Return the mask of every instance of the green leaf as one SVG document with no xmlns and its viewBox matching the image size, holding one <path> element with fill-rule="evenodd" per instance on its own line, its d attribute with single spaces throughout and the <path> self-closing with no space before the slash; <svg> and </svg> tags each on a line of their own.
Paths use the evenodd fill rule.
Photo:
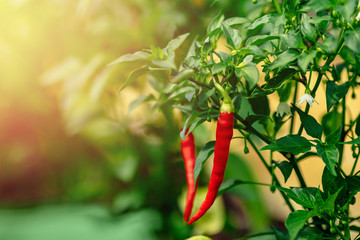
<svg viewBox="0 0 360 240">
<path fill-rule="evenodd" d="M 240 45 L 242 40 L 240 32 L 236 29 L 230 27 L 230 26 L 223 22 L 221 25 L 228 44 L 234 48 L 237 49 Z"/>
<path fill-rule="evenodd" d="M 153 71 L 169 71 L 169 69 L 165 68 L 153 68 L 149 66 L 146 65 L 136 69 L 130 73 L 127 79 L 122 85 L 118 91 L 117 94 L 118 94 L 125 88 L 133 81 L 135 80 L 142 75 Z"/>
<path fill-rule="evenodd" d="M 248 98 L 248 99 L 255 98 L 268 95 L 272 94 L 275 90 L 273 89 L 266 89 L 256 88 L 252 91 L 251 95 Z"/>
<path fill-rule="evenodd" d="M 286 184 L 286 182 L 290 176 L 292 172 L 293 169 L 291 163 L 290 163 L 287 161 L 278 162 L 273 160 L 274 164 L 279 168 L 284 177 L 284 181 Z"/>
<path fill-rule="evenodd" d="M 219 51 L 220 59 L 225 63 L 229 63 L 233 61 L 233 57 L 228 53 L 221 51 Z"/>
<path fill-rule="evenodd" d="M 353 51 L 357 53 L 360 53 L 360 30 L 355 30 L 357 31 L 347 31 L 345 35 L 345 42 L 349 48 Z"/>
<path fill-rule="evenodd" d="M 240 180 L 238 179 L 230 179 L 222 183 L 219 189 L 218 196 L 223 194 L 225 192 L 237 186 L 242 184 L 246 184 L 250 182 Z"/>
<path fill-rule="evenodd" d="M 340 113 L 336 111 L 338 110 L 337 109 L 333 109 L 333 110 L 327 113 L 322 117 L 321 124 L 322 125 L 324 134 L 327 136 L 333 133 L 334 129 L 338 129 L 342 124 L 342 118 Z"/>
<path fill-rule="evenodd" d="M 347 184 L 348 190 L 349 191 L 354 192 L 356 193 L 360 191 L 360 176 L 349 176 L 345 179 Z"/>
<path fill-rule="evenodd" d="M 309 212 L 310 211 L 301 210 L 297 210 L 293 212 L 289 214 L 289 215 L 285 222 L 285 225 L 289 232 L 290 238 L 290 240 L 295 240 L 299 232 L 304 226 L 306 222 L 308 219 L 317 215 L 317 212 L 313 210 Z"/>
<path fill-rule="evenodd" d="M 304 74 L 305 73 L 307 72 L 307 69 L 310 63 L 316 56 L 316 51 L 313 51 L 309 52 L 305 52 L 301 53 L 301 54 L 298 59 L 298 65 Z"/>
<path fill-rule="evenodd" d="M 245 46 L 254 45 L 260 45 L 267 42 L 271 40 L 272 40 L 280 38 L 278 36 L 266 35 L 258 35 L 248 38 L 245 44 Z"/>
<path fill-rule="evenodd" d="M 335 145 L 324 145 L 320 143 L 319 142 L 316 146 L 316 147 L 318 154 L 322 159 L 330 173 L 335 176 L 337 175 L 335 168 L 335 166 L 338 160 L 339 156 L 339 152 Z"/>
<path fill-rule="evenodd" d="M 248 19 L 240 17 L 232 17 L 234 18 L 229 18 L 223 21 L 224 23 L 230 26 L 234 26 L 241 25 L 245 23 L 248 23 L 249 21 Z M 215 35 L 219 34 L 221 31 L 221 23 L 222 21 L 219 21 L 219 23 L 218 27 L 214 28 L 211 32 L 208 32 L 207 36 L 210 38 Z"/>
<path fill-rule="evenodd" d="M 211 72 L 213 75 L 219 73 L 219 72 L 223 72 L 226 68 L 226 64 L 225 66 L 224 62 L 221 62 L 214 64 L 211 69 Z"/>
<path fill-rule="evenodd" d="M 298 135 L 288 135 L 286 136 L 276 140 L 272 143 L 262 148 L 261 150 L 269 150 L 283 152 L 289 152 L 294 154 L 295 155 L 309 151 L 313 145 L 305 138 Z"/>
<path fill-rule="evenodd" d="M 169 53 L 174 51 L 181 46 L 190 34 L 191 33 L 187 33 L 183 34 L 179 36 L 174 39 L 170 40 L 166 47 L 164 49 Z"/>
<path fill-rule="evenodd" d="M 357 138 L 351 141 L 345 142 L 339 142 L 339 144 L 360 144 L 360 137 Z"/>
<path fill-rule="evenodd" d="M 335 207 L 335 203 L 337 198 L 339 194 L 342 189 L 343 188 L 339 188 L 334 194 L 332 194 L 326 198 L 325 202 L 320 206 L 319 210 L 325 211 L 329 214 L 332 215 L 334 213 Z"/>
<path fill-rule="evenodd" d="M 270 15 L 268 14 L 266 15 L 265 15 L 257 19 L 251 24 L 247 27 L 248 30 L 252 30 L 258 27 L 259 26 L 266 24 L 270 22 Z"/>
<path fill-rule="evenodd" d="M 300 11 L 304 12 L 313 11 L 317 12 L 322 10 L 329 9 L 332 7 L 332 1 L 330 0 L 320 0 L 322 1 L 316 0 L 310 0 L 309 2 L 304 5 L 300 8 Z"/>
<path fill-rule="evenodd" d="M 299 32 L 294 32 L 296 31 L 292 30 L 287 33 L 288 34 L 283 34 L 281 35 L 281 39 L 285 44 L 288 48 L 304 48 L 304 45 L 302 37 Z"/>
<path fill-rule="evenodd" d="M 221 27 L 221 23 L 223 22 L 225 18 L 223 14 L 220 12 L 212 19 L 207 28 L 207 33 L 208 35 L 215 30 Z"/>
<path fill-rule="evenodd" d="M 355 54 L 355 52 L 351 50 L 348 46 L 344 46 L 341 50 L 340 52 L 340 56 L 344 59 L 343 60 L 349 64 L 355 65 L 356 63 L 357 65 L 357 60 Z"/>
<path fill-rule="evenodd" d="M 325 21 L 331 21 L 332 17 L 331 19 L 331 16 L 327 15 L 320 16 L 316 15 L 318 16 L 313 17 L 310 22 L 315 25 L 318 25 Z"/>
<path fill-rule="evenodd" d="M 214 88 L 211 89 L 203 88 L 198 97 L 198 105 L 202 107 L 204 104 L 206 108 L 207 106 L 207 105 L 206 101 L 215 93 L 216 89 Z"/>
<path fill-rule="evenodd" d="M 311 19 L 307 14 L 304 13 L 300 16 L 302 16 L 301 21 L 301 30 L 302 34 L 310 40 L 314 42 L 315 42 L 316 38 L 316 30 L 312 24 L 310 23 Z"/>
<path fill-rule="evenodd" d="M 326 166 L 323 171 L 322 180 L 322 186 L 325 194 L 327 195 L 336 193 L 337 190 L 341 188 L 344 190 L 342 190 L 343 192 L 339 195 L 343 195 L 345 191 L 346 185 L 346 181 L 338 171 L 336 168 L 337 175 L 335 176 L 332 174 L 330 172 Z"/>
<path fill-rule="evenodd" d="M 344 83 L 340 85 L 338 85 L 333 81 L 328 81 L 326 84 L 326 95 L 327 111 L 329 111 L 333 105 L 334 105 L 340 101 L 347 93 L 349 89 L 350 86 L 349 81 Z"/>
<path fill-rule="evenodd" d="M 319 189 L 311 187 L 304 188 L 300 188 L 296 187 L 290 189 L 282 187 L 275 185 L 276 188 L 281 191 L 286 193 L 288 197 L 300 205 L 304 207 L 311 208 L 315 208 L 316 204 L 315 205 L 316 199 L 316 195 L 318 191 L 321 191 Z"/>
<path fill-rule="evenodd" d="M 347 182 L 343 177 L 341 173 L 336 169 L 337 176 L 332 175 L 326 166 L 323 171 L 322 180 L 322 186 L 326 197 L 336 193 L 339 189 L 341 189 L 336 200 L 336 204 L 340 204 L 338 205 L 343 206 L 347 203 L 350 196 L 349 193 L 350 189 L 347 187 L 349 186 Z"/>
<path fill-rule="evenodd" d="M 291 81 L 287 81 L 279 88 L 277 90 L 279 97 L 280 102 L 287 102 L 289 99 L 292 93 L 293 87 L 293 82 Z"/>
<path fill-rule="evenodd" d="M 338 129 L 331 133 L 327 136 L 326 137 L 326 143 L 331 144 L 337 144 L 340 139 L 342 130 L 342 129 L 341 125 Z"/>
<path fill-rule="evenodd" d="M 206 161 L 211 155 L 214 151 L 215 145 L 215 141 L 210 141 L 203 146 L 197 156 L 194 168 L 194 182 L 195 184 L 201 171 L 202 167 Z"/>
<path fill-rule="evenodd" d="M 235 73 L 238 78 L 244 77 L 244 78 L 247 82 L 249 84 L 249 88 L 252 89 L 255 87 L 259 80 L 259 73 L 255 63 L 247 63 L 244 67 L 238 68 L 235 69 Z"/>
<path fill-rule="evenodd" d="M 147 95 L 143 95 L 139 97 L 133 101 L 129 104 L 128 113 L 129 116 L 137 107 L 143 103 L 150 101 L 155 99 L 155 97 L 151 94 Z"/>
<path fill-rule="evenodd" d="M 186 106 L 182 105 L 172 105 L 172 107 L 178 109 L 182 112 L 186 113 L 187 114 L 191 114 L 193 111 L 193 107 L 189 105 Z"/>
<path fill-rule="evenodd" d="M 136 61 L 143 60 L 149 60 L 151 55 L 150 53 L 143 51 L 139 51 L 131 54 L 127 54 L 123 55 L 107 65 L 108 66 L 110 66 L 115 65 L 120 63 Z"/>
<path fill-rule="evenodd" d="M 256 114 L 254 115 L 250 115 L 246 117 L 245 121 L 251 125 L 255 122 L 261 120 L 259 121 L 266 120 L 272 120 L 268 115 Z"/>
<path fill-rule="evenodd" d="M 185 80 L 187 80 L 192 77 L 193 77 L 194 73 L 195 72 L 191 69 L 187 69 L 174 76 L 170 81 L 173 83 L 179 83 Z"/>
<path fill-rule="evenodd" d="M 268 96 L 258 96 L 260 97 L 248 99 L 248 103 L 249 102 L 254 113 L 258 115 L 264 115 L 269 116 L 270 114 L 269 101 L 267 97 Z M 252 115 L 250 112 L 248 115 Z"/>
<path fill-rule="evenodd" d="M 335 51 L 335 50 L 337 46 L 337 40 L 333 37 L 329 37 L 327 38 L 322 42 L 324 43 L 318 43 L 318 45 L 320 48 L 326 52 L 330 53 L 334 51 Z"/>
<path fill-rule="evenodd" d="M 321 138 L 323 130 L 321 126 L 316 120 L 315 118 L 310 115 L 307 114 L 300 109 L 293 105 L 293 107 L 299 115 L 302 123 L 305 130 L 308 135 L 318 139 L 321 140 Z"/>
<path fill-rule="evenodd" d="M 284 69 L 283 69 L 279 72 L 273 77 L 268 80 L 266 85 L 263 87 L 266 89 L 272 89 L 280 87 L 283 83 L 284 81 L 289 79 L 298 72 L 297 71 L 297 70 L 293 68 L 286 68 Z"/>
<path fill-rule="evenodd" d="M 198 126 L 203 122 L 206 121 L 206 118 L 201 118 L 198 116 L 202 113 L 194 110 L 193 110 L 190 116 L 185 120 L 184 125 L 181 132 L 180 133 L 180 138 L 184 140 L 185 138 L 185 136 L 189 134 Z M 188 130 L 186 135 L 185 134 L 186 132 L 186 130 Z"/>
<path fill-rule="evenodd" d="M 351 18 L 354 13 L 356 10 L 358 6 L 358 0 L 348 0 L 344 2 L 346 3 L 344 4 L 337 4 L 335 9 L 340 12 L 343 17 L 349 22 L 353 21 L 352 20 Z"/>
<path fill-rule="evenodd" d="M 190 90 L 189 88 L 189 91 L 185 93 L 185 98 L 190 102 L 191 101 L 193 97 L 196 93 L 195 89 L 191 88 Z"/>
<path fill-rule="evenodd" d="M 196 48 L 197 41 L 195 40 L 198 38 L 195 38 L 190 46 L 190 47 L 185 57 L 184 62 L 184 66 L 188 66 L 190 68 L 194 68 L 198 67 L 198 66 L 200 62 L 200 57 L 197 53 Z"/>
<path fill-rule="evenodd" d="M 168 95 L 164 101 L 165 102 L 169 101 L 170 100 L 179 97 L 183 95 L 188 98 L 191 94 L 191 99 L 194 94 L 195 94 L 195 90 L 193 86 L 188 86 L 178 87 L 178 86 L 174 88 L 170 95 Z M 188 100 L 189 101 L 192 99 Z"/>
<path fill-rule="evenodd" d="M 296 51 L 290 49 L 280 54 L 273 62 L 269 69 L 272 70 L 279 67 L 284 67 L 289 63 L 295 60 L 299 57 L 299 53 Z"/>
<path fill-rule="evenodd" d="M 278 229 L 273 226 L 270 226 L 271 230 L 273 231 L 276 238 L 276 240 L 287 240 L 289 239 L 289 235 L 287 231 L 286 230 Z"/>
<path fill-rule="evenodd" d="M 241 17 L 231 17 L 233 18 L 229 18 L 224 21 L 224 22 L 230 26 L 242 25 L 242 24 L 250 22 L 249 21 L 249 19 Z"/>
</svg>

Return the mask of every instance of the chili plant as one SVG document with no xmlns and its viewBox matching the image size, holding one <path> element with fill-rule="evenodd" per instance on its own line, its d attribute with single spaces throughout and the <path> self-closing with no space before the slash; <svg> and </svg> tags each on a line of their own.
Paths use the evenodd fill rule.
<svg viewBox="0 0 360 240">
<path fill-rule="evenodd" d="M 208 24 L 206 37 L 194 37 L 191 45 L 184 59 L 175 54 L 190 35 L 185 33 L 170 41 L 165 48 L 157 47 L 122 56 L 109 65 L 135 61 L 146 64 L 133 71 L 120 88 L 120 92 L 141 75 L 149 75 L 148 80 L 155 93 L 139 97 L 130 105 L 130 110 L 145 102 L 154 101 L 153 107 L 162 111 L 169 106 L 182 112 L 185 120 L 180 135 L 182 139 L 205 121 L 218 120 L 220 113 L 220 106 L 230 100 L 233 107 L 234 122 L 233 130 L 244 138 L 244 153 L 250 152 L 246 146 L 250 145 L 271 176 L 270 191 L 278 191 L 291 212 L 285 222 L 286 232 L 272 228 L 273 234 L 279 239 L 360 239 L 360 228 L 359 217 L 350 215 L 351 206 L 355 203 L 355 196 L 360 190 L 360 178 L 357 164 L 360 153 L 360 115 L 352 116 L 347 105 L 347 99 L 356 98 L 356 90 L 360 84 L 358 77 L 360 73 L 360 14 L 357 0 L 280 0 L 253 2 L 255 7 L 262 7 L 262 14 L 254 19 L 239 17 L 226 18 L 220 13 Z M 305 161 L 312 156 L 318 156 L 326 165 L 320 172 L 323 181 L 316 186 L 308 186 L 299 167 L 299 161 Z M 274 168 L 280 168 L 285 183 L 291 174 L 295 174 L 300 185 L 290 188 L 283 187 L 283 182 L 274 172 Z M 351 144 L 353 168 L 349 171 L 343 170 L 344 147 Z M 209 156 L 200 152 L 195 162 L 193 184 L 196 183 L 202 166 Z M 312 106 L 325 111 L 320 124 L 309 112 Z M 222 193 L 235 185 L 244 183 L 239 175 L 239 179 L 224 183 L 218 192 Z M 315 95 L 322 89 L 321 85 L 325 87 L 326 105 L 319 105 Z M 276 110 L 269 108 L 269 98 L 280 100 Z M 283 159 L 279 162 L 272 159 L 274 151 L 280 153 Z M 210 142 L 202 149 L 214 148 L 214 143 Z M 218 50 L 222 42 L 226 42 L 224 51 Z M 294 203 L 302 206 L 302 210 L 295 210 Z M 297 120 L 301 124 L 294 124 Z"/>
</svg>

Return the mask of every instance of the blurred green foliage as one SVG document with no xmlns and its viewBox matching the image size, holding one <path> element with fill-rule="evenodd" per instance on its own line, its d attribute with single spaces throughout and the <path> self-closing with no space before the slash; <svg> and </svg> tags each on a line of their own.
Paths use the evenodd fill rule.
<svg viewBox="0 0 360 240">
<path fill-rule="evenodd" d="M 146 81 L 134 83 L 127 93 L 116 95 L 118 89 L 134 67 L 133 63 L 112 69 L 106 65 L 121 55 L 153 46 L 164 46 L 171 38 L 186 32 L 203 35 L 209 20 L 221 10 L 230 17 L 247 15 L 251 18 L 255 17 L 259 8 L 254 8 L 251 1 L 218 1 L 210 8 L 212 1 L 194 0 L 133 0 L 121 1 L 81 0 L 77 1 L 49 0 L 9 0 L 0 2 L 0 52 L 2 56 L 0 63 L 0 160 L 0 204 L 4 210 L 0 210 L 0 239 L 73 239 L 132 239 L 183 239 L 189 237 L 192 228 L 183 223 L 178 204 L 178 199 L 185 184 L 183 165 L 179 152 L 179 127 L 167 119 L 176 117 L 165 105 L 160 112 L 153 113 L 146 105 L 134 111 L 131 116 L 127 115 L 128 104 L 141 93 L 149 91 Z M 267 223 L 267 217 L 257 193 L 253 188 L 239 189 L 233 194 L 243 199 L 253 222 L 245 231 L 263 228 Z M 198 129 L 200 147 L 209 137 L 206 129 Z M 226 228 L 231 236 L 240 227 L 230 222 Z M 181 57 L 186 52 L 178 52 Z M 189 46 L 190 40 L 184 44 Z"/>
</svg>

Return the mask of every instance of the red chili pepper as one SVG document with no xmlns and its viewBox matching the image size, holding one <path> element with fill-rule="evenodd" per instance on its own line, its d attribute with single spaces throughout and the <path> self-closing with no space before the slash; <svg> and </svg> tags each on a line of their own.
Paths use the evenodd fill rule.
<svg viewBox="0 0 360 240">
<path fill-rule="evenodd" d="M 195 146 L 194 137 L 192 133 L 191 133 L 186 136 L 184 140 L 181 140 L 181 153 L 183 158 L 185 169 L 186 178 L 187 184 L 187 189 L 186 202 L 184 214 L 184 222 L 188 222 L 193 206 L 194 198 L 197 190 L 198 180 L 194 188 L 194 176 L 193 172 L 195 164 L 196 157 L 195 152 Z"/>
<path fill-rule="evenodd" d="M 225 170 L 228 159 L 230 142 L 232 138 L 233 134 L 234 116 L 234 108 L 230 98 L 225 91 L 219 84 L 215 84 L 216 88 L 220 91 L 224 98 L 224 101 L 222 105 L 220 110 L 220 114 L 217 122 L 216 137 L 215 147 L 214 152 L 213 168 L 210 179 L 209 184 L 208 191 L 205 199 L 200 208 L 190 220 L 188 223 L 189 225 L 203 216 L 212 205 L 216 198 L 221 184 L 223 180 Z"/>
</svg>

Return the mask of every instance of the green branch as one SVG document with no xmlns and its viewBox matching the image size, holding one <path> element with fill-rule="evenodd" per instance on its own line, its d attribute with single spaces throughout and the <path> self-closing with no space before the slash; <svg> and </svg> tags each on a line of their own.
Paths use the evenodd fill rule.
<svg viewBox="0 0 360 240">
<path fill-rule="evenodd" d="M 250 137 L 247 137 L 247 139 L 250 144 L 253 148 L 268 171 L 271 174 L 272 169 L 271 168 L 262 155 L 258 149 L 255 144 Z M 289 208 L 292 212 L 295 210 L 290 201 L 289 200 L 288 196 L 284 193 L 280 191 L 281 194 Z M 277 185 L 281 187 L 281 185 L 278 179 L 275 175 L 273 175 L 273 179 L 276 185 Z M 240 133 L 244 134 L 243 133 L 240 129 Z"/>
</svg>

